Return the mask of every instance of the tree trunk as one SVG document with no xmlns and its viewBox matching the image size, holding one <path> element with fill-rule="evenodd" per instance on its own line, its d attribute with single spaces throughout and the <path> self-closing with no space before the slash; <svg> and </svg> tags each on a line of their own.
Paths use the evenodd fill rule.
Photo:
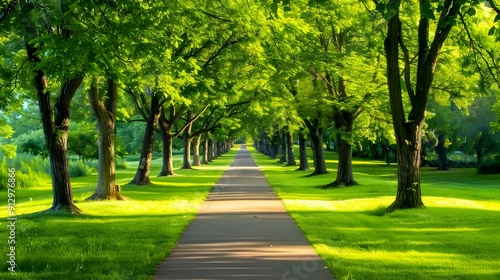
<svg viewBox="0 0 500 280">
<path fill-rule="evenodd" d="M 440 133 L 437 138 L 437 143 L 435 147 L 435 150 L 438 156 L 438 170 L 444 171 L 448 171 L 451 170 L 449 164 L 447 156 L 447 150 L 445 146 L 445 141 L 446 141 L 444 133 Z"/>
<path fill-rule="evenodd" d="M 84 77 L 76 77 L 70 80 L 66 80 L 62 87 L 53 112 L 51 101 L 51 96 L 47 89 L 48 83 L 47 77 L 43 71 L 39 69 L 35 71 L 34 83 L 35 83 L 42 124 L 49 156 L 51 179 L 52 177 L 53 202 L 51 208 L 47 211 L 60 211 L 78 214 L 83 212 L 73 203 L 71 184 L 68 164 L 67 149 L 67 140 L 70 121 L 70 103 L 76 91 L 79 87 Z M 40 61 L 36 54 L 39 49 L 26 42 L 27 55 L 30 62 L 39 63 Z"/>
<path fill-rule="evenodd" d="M 328 173 L 324 156 L 323 141 L 323 133 L 324 133 L 322 128 L 316 125 L 312 125 L 309 121 L 307 121 L 310 134 L 311 142 L 311 149 L 312 147 L 314 166 L 315 170 L 310 176 L 322 175 L 323 174 L 328 174 Z M 315 123 L 319 123 L 319 120 L 315 120 Z"/>
<path fill-rule="evenodd" d="M 332 183 L 328 184 L 326 187 L 354 186 L 359 184 L 354 180 L 352 162 L 352 146 L 348 138 L 351 137 L 353 129 L 355 117 L 353 113 L 349 112 L 342 111 L 338 111 L 334 116 L 334 120 L 335 126 L 338 132 L 336 136 L 337 140 L 338 150 L 338 167 L 337 171 L 336 180 Z"/>
<path fill-rule="evenodd" d="M 200 157 L 200 151 L 201 139 L 201 135 L 199 135 L 194 138 L 194 149 L 193 162 L 192 166 L 201 166 Z"/>
<path fill-rule="evenodd" d="M 221 156 L 222 154 L 222 146 L 221 141 L 217 140 L 215 143 L 215 158 L 217 158 Z"/>
<path fill-rule="evenodd" d="M 169 126 L 165 121 L 161 120 L 160 123 L 160 131 L 162 139 L 162 169 L 158 175 L 158 177 L 167 176 L 176 176 L 173 165 L 173 137 L 170 124 Z M 160 119 L 164 118 L 164 111 L 162 110 L 160 117 Z"/>
<path fill-rule="evenodd" d="M 293 137 L 292 133 L 291 133 L 287 131 L 285 133 L 287 145 L 287 166 L 296 166 L 297 164 L 295 158 L 294 148 Z"/>
<path fill-rule="evenodd" d="M 191 136 L 192 124 L 190 124 L 185 130 L 183 134 L 183 150 L 184 148 L 183 155 L 183 164 L 181 168 L 182 169 L 192 169 L 191 162 L 191 144 L 192 140 Z"/>
<path fill-rule="evenodd" d="M 88 94 L 91 106 L 97 120 L 97 125 L 99 137 L 98 142 L 98 153 L 99 157 L 98 164 L 98 181 L 96 190 L 86 201 L 99 200 L 124 200 L 125 198 L 119 193 L 120 187 L 116 184 L 115 171 L 115 144 L 114 140 L 115 132 L 116 105 L 117 97 L 117 85 L 114 79 L 108 78 L 107 83 L 107 89 L 105 98 L 101 99 L 99 95 L 99 91 L 97 82 L 97 78 L 93 77 L 91 85 Z"/>
<path fill-rule="evenodd" d="M 391 111 L 397 144 L 398 178 L 398 187 L 395 201 L 389 206 L 388 211 L 392 211 L 398 209 L 424 207 L 423 203 L 421 199 L 420 178 L 419 167 L 420 169 L 420 153 L 421 131 L 423 120 L 408 122 L 405 119 L 405 114 L 403 106 L 401 84 L 401 79 L 399 65 L 399 41 L 403 40 L 401 32 L 401 23 L 399 19 L 399 12 L 389 20 L 387 37 L 385 40 L 385 46 L 387 65 L 387 74 L 390 99 Z M 396 0 L 391 4 L 396 4 L 399 10 L 400 1 Z"/>
<path fill-rule="evenodd" d="M 295 170 L 300 171 L 308 171 L 309 169 L 308 159 L 307 154 L 307 140 L 305 135 L 304 134 L 304 129 L 300 127 L 299 134 L 299 168 Z"/>
<path fill-rule="evenodd" d="M 206 136 L 205 137 L 203 141 L 203 153 L 202 164 L 206 164 L 210 163 L 208 162 L 209 144 L 209 137 L 208 133 L 204 135 Z"/>
<path fill-rule="evenodd" d="M 212 139 L 210 137 L 208 140 L 208 150 L 207 161 L 210 162 L 208 163 L 213 162 L 214 156 L 214 143 Z"/>
<path fill-rule="evenodd" d="M 158 124 L 161 111 L 159 104 L 159 100 L 156 94 L 153 94 L 151 100 L 151 104 L 148 116 L 147 123 L 143 140 L 139 164 L 134 178 L 129 184 L 141 185 L 145 185 L 152 184 L 149 177 L 151 162 L 153 154 L 154 142 L 155 131 Z"/>
<path fill-rule="evenodd" d="M 279 141 L 281 148 L 279 162 L 281 164 L 286 162 L 287 160 L 287 140 L 286 138 L 287 128 L 285 127 L 281 129 L 281 133 L 279 133 Z"/>
</svg>

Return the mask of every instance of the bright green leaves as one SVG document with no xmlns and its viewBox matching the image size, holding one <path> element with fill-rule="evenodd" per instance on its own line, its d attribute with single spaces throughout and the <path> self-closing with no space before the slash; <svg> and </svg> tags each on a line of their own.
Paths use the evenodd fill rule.
<svg viewBox="0 0 500 280">
<path fill-rule="evenodd" d="M 380 2 L 377 3 L 375 8 L 378 12 L 382 14 L 386 20 L 390 20 L 392 18 L 398 13 L 400 4 L 400 0 L 390 0 L 386 3 Z"/>
<path fill-rule="evenodd" d="M 491 36 L 495 34 L 496 27 L 494 26 L 493 26 L 489 29 L 488 34 L 490 36 Z"/>
<path fill-rule="evenodd" d="M 421 1 L 422 5 L 421 3 L 420 9 L 421 17 L 426 18 L 433 20 L 437 19 L 436 18 L 434 12 L 435 9 L 432 6 L 430 1 Z"/>
</svg>

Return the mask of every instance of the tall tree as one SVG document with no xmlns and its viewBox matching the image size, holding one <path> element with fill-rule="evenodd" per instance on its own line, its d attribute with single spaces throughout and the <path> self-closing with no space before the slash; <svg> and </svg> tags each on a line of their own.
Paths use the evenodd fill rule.
<svg viewBox="0 0 500 280">
<path fill-rule="evenodd" d="M 378 3 L 377 8 L 384 11 L 388 22 L 387 36 L 384 43 L 387 63 L 387 75 L 391 110 L 397 145 L 398 169 L 398 188 L 395 201 L 389 206 L 388 211 L 399 209 L 424 207 L 421 196 L 420 173 L 420 159 L 422 128 L 425 121 L 426 107 L 440 52 L 453 27 L 457 22 L 463 11 L 471 14 L 478 1 L 469 2 L 458 0 L 449 0 L 439 1 L 436 9 L 431 0 L 420 0 L 418 9 L 417 38 L 409 38 L 418 40 L 415 57 L 417 61 L 415 69 L 411 62 L 412 56 L 407 45 L 408 36 L 406 38 L 401 13 L 401 0 L 389 0 L 386 4 Z M 403 93 L 407 94 L 410 103 L 406 111 L 404 107 Z M 402 52 L 404 69 L 401 73 L 400 67 L 400 52 Z M 405 25 L 414 27 L 413 23 L 406 21 Z M 413 83 L 412 76 L 414 70 L 416 78 Z M 430 32 L 431 27 L 435 28 L 434 33 Z"/>
</svg>

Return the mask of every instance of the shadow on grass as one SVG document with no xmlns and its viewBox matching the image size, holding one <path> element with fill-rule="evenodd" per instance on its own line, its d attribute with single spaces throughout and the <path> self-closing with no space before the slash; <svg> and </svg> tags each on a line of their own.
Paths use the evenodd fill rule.
<svg viewBox="0 0 500 280">
<path fill-rule="evenodd" d="M 17 257 L 17 277 L 31 279 L 83 279 L 147 279 L 154 275 L 158 263 L 163 260 L 174 246 L 178 238 L 195 215 L 188 214 L 128 215 L 104 216 L 86 214 L 77 216 L 57 213 L 36 213 L 18 216 L 17 233 L 16 237 L 17 245 L 16 251 Z M 2 264 L 2 271 L 6 271 L 5 264 Z M 0 273 L 0 278 L 5 279 L 3 273 Z M 2 255 L 8 253 L 2 248 Z"/>
<path fill-rule="evenodd" d="M 361 279 L 494 279 L 500 275 L 500 261 L 497 256 L 500 246 L 497 241 L 500 227 L 497 221 L 500 220 L 500 211 L 451 207 L 431 207 L 427 209 L 403 210 L 376 217 L 377 210 L 357 211 L 311 211 L 293 210 L 289 211 L 316 249 L 325 260 L 338 279 L 348 278 Z"/>
</svg>

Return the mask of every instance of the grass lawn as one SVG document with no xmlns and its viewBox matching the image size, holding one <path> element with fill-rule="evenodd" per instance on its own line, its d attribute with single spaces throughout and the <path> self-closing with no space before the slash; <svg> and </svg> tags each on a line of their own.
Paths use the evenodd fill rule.
<svg viewBox="0 0 500 280">
<path fill-rule="evenodd" d="M 97 175 L 75 178 L 72 182 L 75 204 L 87 214 L 74 216 L 34 213 L 50 208 L 52 201 L 50 182 L 33 188 L 16 190 L 16 212 L 18 220 L 16 226 L 16 250 L 17 274 L 7 273 L 7 246 L 2 246 L 1 250 L 0 279 L 152 279 L 158 264 L 165 259 L 186 227 L 193 218 L 211 188 L 232 161 L 239 147 L 235 148 L 209 165 L 190 170 L 177 170 L 178 177 L 155 178 L 161 168 L 161 159 L 154 160 L 151 173 L 152 186 L 134 186 L 126 185 L 134 176 L 137 162 L 129 162 L 129 169 L 117 170 L 118 184 L 122 185 L 122 194 L 130 198 L 130 201 L 95 202 L 84 202 L 94 191 L 97 180 Z M 2 191 L 0 205 L 0 234 L 1 242 L 7 245 L 8 236 L 7 219 L 7 191 Z M 175 165 L 180 166 L 180 160 L 176 160 Z"/>
<path fill-rule="evenodd" d="M 315 187 L 334 181 L 336 170 L 336 153 L 325 152 L 330 174 L 309 178 L 304 177 L 311 172 L 296 172 L 294 167 L 279 166 L 272 160 L 249 147 L 254 158 L 298 225 L 338 279 L 500 279 L 500 175 L 476 175 L 475 169 L 456 169 L 450 172 L 440 172 L 430 168 L 422 168 L 422 184 L 423 200 L 428 209 L 397 211 L 383 216 L 381 210 L 390 205 L 394 199 L 397 185 L 396 166 L 364 159 L 354 159 L 355 178 L 362 186 L 325 190 Z"/>
</svg>

